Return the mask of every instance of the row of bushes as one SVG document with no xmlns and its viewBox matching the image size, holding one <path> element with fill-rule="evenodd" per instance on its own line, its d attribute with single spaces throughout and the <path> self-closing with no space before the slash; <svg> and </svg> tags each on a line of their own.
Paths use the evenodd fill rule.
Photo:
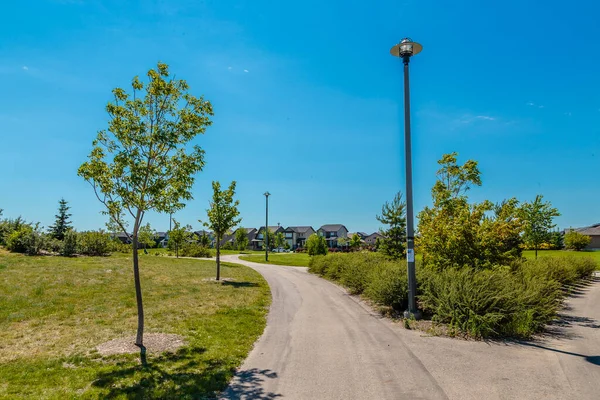
<svg viewBox="0 0 600 400">
<path fill-rule="evenodd" d="M 417 264 L 418 299 L 420 308 L 435 321 L 446 324 L 452 332 L 483 338 L 500 336 L 527 337 L 542 330 L 554 317 L 566 292 L 565 288 L 589 277 L 598 266 L 592 258 L 543 257 L 536 260 L 519 261 L 512 266 L 480 270 L 469 268 L 448 268 L 438 271 Z M 407 309 L 407 281 L 406 262 L 389 260 L 376 253 L 356 253 L 352 254 L 333 254 L 310 258 L 309 271 L 340 283 L 348 288 L 351 293 L 360 294 L 381 306 L 399 311 Z"/>
<path fill-rule="evenodd" d="M 122 250 L 120 244 L 112 240 L 108 234 L 100 231 L 91 231 L 83 232 L 67 231 L 63 241 L 52 238 L 49 234 L 42 233 L 35 226 L 29 225 L 24 225 L 9 234 L 5 240 L 5 244 L 8 250 L 19 253 L 24 253 L 30 255 L 38 255 L 44 253 L 50 253 L 59 254 L 65 256 L 72 256 L 76 254 L 95 256 L 104 256 L 109 254 L 113 251 Z"/>
</svg>

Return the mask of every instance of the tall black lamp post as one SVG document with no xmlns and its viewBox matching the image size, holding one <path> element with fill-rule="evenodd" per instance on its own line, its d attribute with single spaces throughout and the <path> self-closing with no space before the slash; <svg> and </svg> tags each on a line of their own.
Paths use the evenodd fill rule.
<svg viewBox="0 0 600 400">
<path fill-rule="evenodd" d="M 412 181 L 411 137 L 410 124 L 410 102 L 409 79 L 409 66 L 410 58 L 422 50 L 422 46 L 409 38 L 405 38 L 398 44 L 392 47 L 390 51 L 391 54 L 402 59 L 404 66 L 404 98 L 405 120 L 406 188 L 407 246 L 408 292 L 408 309 L 403 314 L 407 318 L 412 316 L 418 320 L 421 316 L 416 304 L 416 279 L 415 264 L 414 241 L 414 227 L 413 204 Z"/>
<path fill-rule="evenodd" d="M 268 197 L 271 195 L 268 191 L 264 193 L 266 200 L 266 215 L 265 230 L 263 234 L 264 235 L 265 249 L 265 261 L 268 262 L 268 248 L 269 250 L 268 233 L 269 230 L 268 225 Z"/>
</svg>

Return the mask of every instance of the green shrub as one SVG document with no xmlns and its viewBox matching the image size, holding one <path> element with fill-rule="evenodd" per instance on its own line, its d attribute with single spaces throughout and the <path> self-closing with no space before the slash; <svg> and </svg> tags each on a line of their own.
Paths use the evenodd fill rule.
<svg viewBox="0 0 600 400">
<path fill-rule="evenodd" d="M 60 253 L 63 256 L 69 257 L 74 255 L 77 251 L 77 242 L 78 236 L 77 232 L 72 230 L 68 230 L 65 234 L 63 244 Z"/>
<path fill-rule="evenodd" d="M 402 289 L 406 282 L 406 263 L 392 260 L 378 253 L 363 252 L 355 253 L 336 253 L 325 256 L 318 256 L 312 257 L 309 263 L 309 271 L 335 281 L 339 281 L 343 286 L 347 287 L 352 294 L 364 294 L 368 298 L 381 305 L 398 308 L 406 302 L 406 288 Z"/>
<path fill-rule="evenodd" d="M 212 257 L 212 253 L 210 249 L 196 243 L 186 243 L 181 251 L 181 255 L 185 257 L 194 257 L 207 258 Z"/>
<path fill-rule="evenodd" d="M 469 268 L 448 268 L 448 269 L 429 274 L 426 280 L 421 281 L 421 288 L 420 304 L 425 312 L 432 314 L 434 320 L 447 324 L 457 331 L 475 337 L 487 337 L 504 336 L 527 337 L 543 329 L 544 325 L 551 320 L 560 304 L 562 295 L 559 284 L 553 280 L 546 280 L 541 277 L 514 272 L 507 268 L 497 268 L 490 270 L 476 270 Z"/>
<path fill-rule="evenodd" d="M 324 237 L 317 234 L 313 234 L 309 236 L 306 242 L 307 251 L 310 256 L 321 255 L 326 255 L 328 251 L 327 243 Z"/>
<path fill-rule="evenodd" d="M 7 245 L 7 241 L 9 236 L 14 232 L 25 226 L 31 226 L 31 224 L 26 223 L 20 216 L 15 219 L 5 219 L 0 222 L 0 245 Z"/>
<path fill-rule="evenodd" d="M 408 305 L 408 290 L 407 267 L 405 261 L 387 261 L 374 264 L 372 269 L 369 281 L 363 295 L 379 305 L 390 307 L 398 311 L 405 310 Z"/>
<path fill-rule="evenodd" d="M 83 255 L 94 256 L 105 256 L 110 254 L 111 246 L 111 242 L 110 235 L 102 231 L 87 231 L 79 233 L 78 238 L 78 253 Z"/>
<path fill-rule="evenodd" d="M 557 282 L 561 285 L 571 285 L 576 283 L 582 279 L 589 278 L 596 269 L 597 263 L 592 258 L 582 257 L 543 257 L 533 260 L 527 260 L 517 265 L 516 269 L 521 273 L 527 277 L 538 277 L 545 280 L 553 280 Z"/>
<path fill-rule="evenodd" d="M 13 252 L 20 253 L 26 253 L 27 251 L 29 239 L 33 232 L 33 228 L 29 225 L 24 225 L 8 234 L 6 241 L 6 246 L 8 250 Z"/>
<path fill-rule="evenodd" d="M 309 265 L 309 271 L 332 280 L 339 280 L 343 269 L 347 261 L 346 256 L 348 254 L 331 254 L 326 256 L 315 256 L 310 258 Z"/>
<path fill-rule="evenodd" d="M 62 251 L 63 246 L 63 242 L 62 241 L 55 238 L 50 234 L 46 234 L 45 237 L 45 242 L 44 246 L 46 251 L 47 250 L 52 253 L 56 253 L 60 254 Z"/>
<path fill-rule="evenodd" d="M 590 244 L 591 238 L 588 236 L 575 231 L 569 231 L 564 236 L 564 244 L 567 249 L 575 250 L 579 251 L 583 249 Z"/>
<path fill-rule="evenodd" d="M 355 294 L 362 294 L 367 287 L 371 278 L 371 275 L 374 267 L 379 264 L 385 262 L 384 258 L 379 254 L 362 252 L 364 253 L 335 254 L 341 256 L 342 264 L 343 265 L 340 271 L 340 283 L 349 289 L 350 293 Z"/>
</svg>

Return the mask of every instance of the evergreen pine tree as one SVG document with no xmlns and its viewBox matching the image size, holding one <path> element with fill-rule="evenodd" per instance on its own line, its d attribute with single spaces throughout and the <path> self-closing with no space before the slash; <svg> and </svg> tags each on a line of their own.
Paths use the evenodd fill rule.
<svg viewBox="0 0 600 400">
<path fill-rule="evenodd" d="M 383 206 L 381 216 L 376 216 L 378 221 L 388 226 L 388 230 L 381 230 L 383 236 L 377 249 L 388 256 L 395 259 L 401 258 L 404 252 L 406 239 L 406 228 L 405 203 L 402 199 L 402 194 L 398 192 L 391 203 L 386 202 Z"/>
<path fill-rule="evenodd" d="M 55 224 L 49 227 L 49 232 L 52 237 L 59 240 L 64 240 L 65 233 L 72 228 L 70 218 L 72 214 L 68 213 L 68 211 L 70 208 L 67 201 L 63 198 L 59 201 L 59 205 L 58 214 L 54 216 L 56 217 Z"/>
</svg>

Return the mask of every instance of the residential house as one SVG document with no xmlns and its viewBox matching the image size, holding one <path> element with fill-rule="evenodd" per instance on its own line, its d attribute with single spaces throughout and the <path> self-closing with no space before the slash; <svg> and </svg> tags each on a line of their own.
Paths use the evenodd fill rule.
<svg viewBox="0 0 600 400">
<path fill-rule="evenodd" d="M 377 232 L 375 232 L 370 235 L 369 235 L 364 238 L 365 244 L 372 246 L 376 244 L 377 239 L 382 239 L 383 237 L 384 236 Z"/>
<path fill-rule="evenodd" d="M 246 229 L 248 240 L 248 246 L 251 246 L 253 241 L 256 237 L 258 233 L 258 230 L 255 228 L 243 228 Z"/>
<path fill-rule="evenodd" d="M 264 236 L 265 227 L 263 226 L 261 227 L 260 227 L 256 234 L 254 238 L 250 243 L 250 245 L 251 249 L 256 250 L 260 250 L 263 248 Z M 280 232 L 284 233 L 284 228 L 278 225 L 279 226 L 269 226 L 269 230 L 273 233 L 276 234 Z"/>
<path fill-rule="evenodd" d="M 579 233 L 589 236 L 591 239 L 590 244 L 585 248 L 588 250 L 600 250 L 600 223 L 598 223 L 587 227 L 572 229 L 568 229 L 564 232 L 568 232 L 573 230 Z"/>
<path fill-rule="evenodd" d="M 325 237 L 328 247 L 333 248 L 338 246 L 337 239 L 341 237 L 348 237 L 348 232 L 347 228 L 343 225 L 339 224 L 328 224 L 320 227 L 317 232 L 319 235 Z"/>
<path fill-rule="evenodd" d="M 168 238 L 167 232 L 156 232 L 156 237 L 155 235 L 154 239 L 156 243 L 156 247 L 166 247 L 168 243 L 168 241 L 167 236 Z"/>
<path fill-rule="evenodd" d="M 132 242 L 130 238 L 130 235 L 124 232 L 120 232 L 118 233 L 112 233 L 111 236 L 112 238 L 116 238 L 124 244 L 131 244 Z"/>
<path fill-rule="evenodd" d="M 314 229 L 310 226 L 293 226 L 289 227 L 283 231 L 285 238 L 289 245 L 291 249 L 295 250 L 300 247 L 305 247 L 306 241 L 310 235 L 316 233 Z"/>
</svg>

